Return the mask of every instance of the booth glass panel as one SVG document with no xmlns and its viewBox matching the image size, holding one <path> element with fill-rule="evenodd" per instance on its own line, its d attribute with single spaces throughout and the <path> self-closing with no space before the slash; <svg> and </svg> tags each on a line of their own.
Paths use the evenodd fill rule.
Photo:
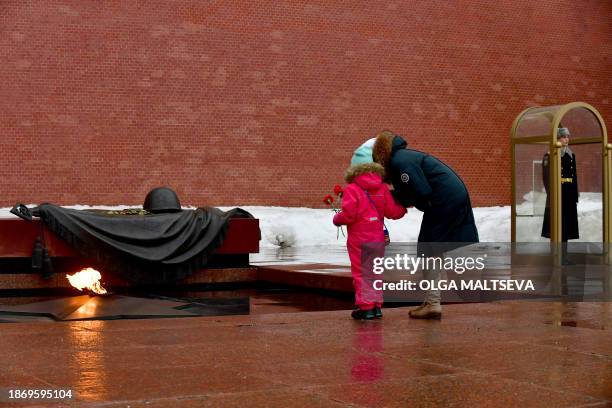
<svg viewBox="0 0 612 408">
<path fill-rule="evenodd" d="M 549 242 L 547 238 L 541 237 L 543 219 L 546 203 L 546 193 L 543 181 L 543 159 L 548 150 L 549 144 L 517 144 L 515 148 L 515 195 L 514 199 L 516 211 L 516 242 Z"/>
<path fill-rule="evenodd" d="M 576 157 L 576 167 L 578 178 L 579 201 L 578 202 L 578 224 L 580 237 L 579 241 L 584 242 L 603 242 L 603 202 L 602 161 L 602 149 L 600 144 L 584 144 L 582 145 L 570 145 L 570 148 L 574 153 Z"/>
<path fill-rule="evenodd" d="M 552 107 L 536 108 L 530 109 L 521 117 L 516 130 L 515 137 L 520 138 L 551 135 L 553 122 L 555 114 L 560 107 L 561 106 L 550 106 Z"/>
<path fill-rule="evenodd" d="M 570 110 L 564 115 L 561 121 L 561 125 L 568 128 L 571 134 L 571 139 L 576 140 L 591 138 L 603 138 L 603 131 L 597 117 L 588 109 L 581 107 Z"/>
</svg>

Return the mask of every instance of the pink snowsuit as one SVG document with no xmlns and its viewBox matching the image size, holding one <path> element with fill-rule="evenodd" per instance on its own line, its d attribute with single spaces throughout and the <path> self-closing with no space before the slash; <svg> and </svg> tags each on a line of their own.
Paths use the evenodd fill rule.
<svg viewBox="0 0 612 408">
<path fill-rule="evenodd" d="M 334 215 L 333 222 L 336 226 L 347 225 L 348 235 L 347 243 L 355 292 L 355 303 L 361 310 L 369 310 L 375 307 L 379 307 L 383 304 L 382 291 L 375 291 L 372 286 L 374 276 L 371 271 L 364 271 L 362 267 L 362 244 L 377 243 L 374 247 L 378 248 L 381 253 L 375 256 L 384 256 L 384 236 L 383 227 L 384 217 L 392 219 L 399 219 L 405 215 L 406 210 L 403 206 L 396 204 L 386 184 L 383 183 L 381 175 L 374 172 L 367 172 L 360 174 L 356 174 L 350 183 L 345 187 L 342 197 L 342 211 Z M 378 275 L 375 279 L 382 279 Z M 347 181 L 351 181 L 350 177 Z"/>
</svg>

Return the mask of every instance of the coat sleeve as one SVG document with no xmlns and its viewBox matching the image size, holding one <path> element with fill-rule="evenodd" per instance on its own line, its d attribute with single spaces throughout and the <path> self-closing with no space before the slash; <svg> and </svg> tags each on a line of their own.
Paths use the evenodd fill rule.
<svg viewBox="0 0 612 408">
<path fill-rule="evenodd" d="M 343 225 L 349 225 L 355 222 L 357 217 L 358 199 L 355 189 L 349 185 L 345 189 L 342 198 L 342 202 L 341 211 L 335 214 L 333 220 L 334 225 L 338 226 Z"/>
<path fill-rule="evenodd" d="M 388 188 L 385 185 L 384 190 L 385 204 L 384 215 L 386 218 L 393 219 L 400 219 L 405 215 L 407 211 L 404 206 L 397 203 Z"/>
<path fill-rule="evenodd" d="M 399 187 L 394 185 L 394 189 L 390 192 L 395 201 L 405 207 L 413 207 L 414 203 L 412 199 L 404 194 L 399 190 Z"/>
<path fill-rule="evenodd" d="M 429 196 L 433 191 L 422 169 L 421 164 L 422 158 L 420 159 L 403 154 L 399 151 L 396 156 L 397 158 L 393 166 L 399 174 L 401 182 L 407 184 L 408 186 L 416 195 L 424 198 Z M 401 175 L 407 175 L 403 177 L 403 179 Z"/>
<path fill-rule="evenodd" d="M 578 186 L 578 176 L 577 165 L 576 156 L 575 153 L 573 158 L 574 160 L 574 173 L 575 193 L 575 199 L 576 203 L 578 203 L 580 194 Z"/>
<path fill-rule="evenodd" d="M 392 166 L 393 170 L 396 174 L 394 185 L 397 185 L 399 192 L 403 196 L 405 193 L 406 197 L 400 197 L 400 202 L 405 205 L 413 205 L 423 212 L 430 207 L 430 197 L 433 191 L 421 166 L 422 158 L 412 156 L 403 152 L 397 152 L 395 156 L 392 160 Z"/>
<path fill-rule="evenodd" d="M 547 152 L 543 157 L 542 162 L 542 181 L 547 195 L 548 193 L 549 195 L 549 160 L 550 156 Z"/>
</svg>

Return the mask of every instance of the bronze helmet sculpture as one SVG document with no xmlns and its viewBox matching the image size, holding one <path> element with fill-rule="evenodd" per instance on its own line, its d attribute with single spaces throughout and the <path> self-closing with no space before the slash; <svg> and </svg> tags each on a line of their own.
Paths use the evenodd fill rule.
<svg viewBox="0 0 612 408">
<path fill-rule="evenodd" d="M 143 205 L 143 209 L 152 213 L 176 212 L 181 210 L 181 206 L 177 194 L 171 189 L 167 187 L 159 187 L 151 190 L 146 197 Z"/>
</svg>

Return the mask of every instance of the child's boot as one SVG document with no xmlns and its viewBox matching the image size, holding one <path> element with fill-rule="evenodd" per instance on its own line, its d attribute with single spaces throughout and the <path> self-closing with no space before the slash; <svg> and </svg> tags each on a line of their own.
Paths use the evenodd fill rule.
<svg viewBox="0 0 612 408">
<path fill-rule="evenodd" d="M 360 320 L 371 320 L 375 318 L 375 316 L 374 309 L 364 310 L 360 309 L 356 309 L 352 311 L 351 315 L 353 319 Z"/>
</svg>

